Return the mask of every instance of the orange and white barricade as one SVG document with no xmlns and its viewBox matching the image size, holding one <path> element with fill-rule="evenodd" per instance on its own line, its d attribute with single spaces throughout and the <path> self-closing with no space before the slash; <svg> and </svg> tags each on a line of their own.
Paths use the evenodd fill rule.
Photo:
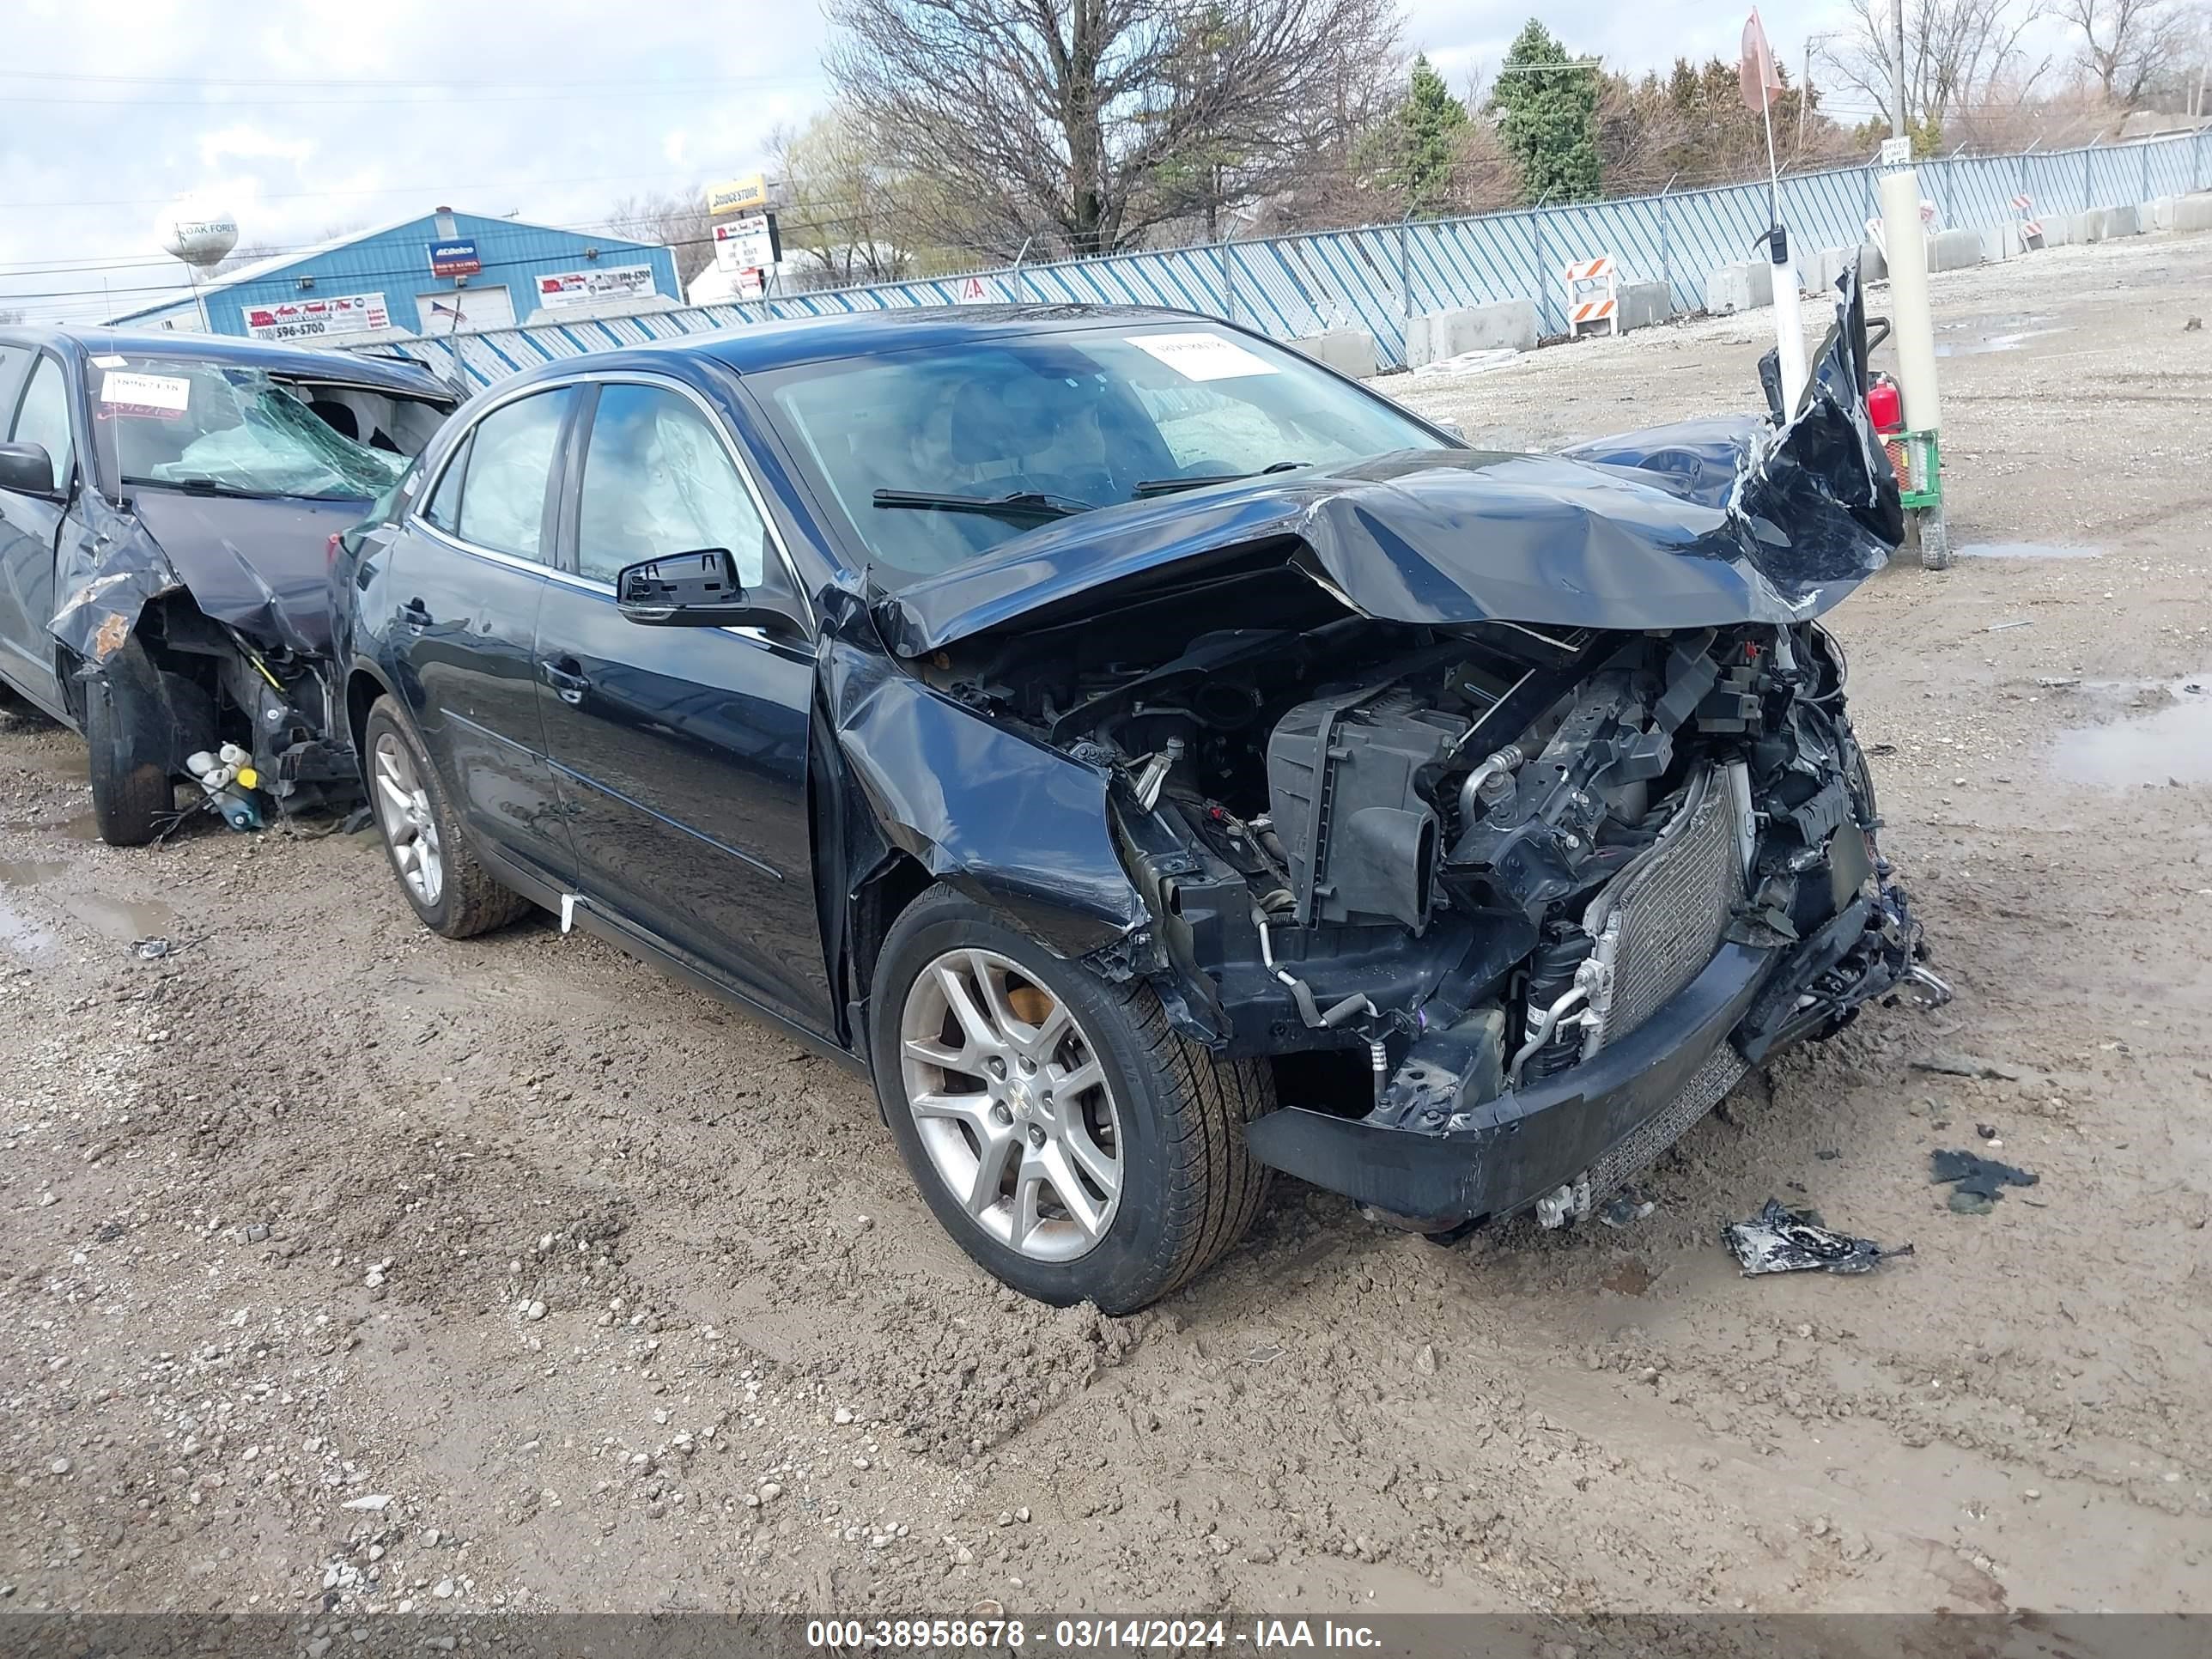
<svg viewBox="0 0 2212 1659">
<path fill-rule="evenodd" d="M 1608 254 L 1585 260 L 1569 262 L 1562 267 L 1566 312 L 1570 337 L 1602 325 L 1610 335 L 1620 333 L 1616 270 L 1613 258 Z"/>
</svg>

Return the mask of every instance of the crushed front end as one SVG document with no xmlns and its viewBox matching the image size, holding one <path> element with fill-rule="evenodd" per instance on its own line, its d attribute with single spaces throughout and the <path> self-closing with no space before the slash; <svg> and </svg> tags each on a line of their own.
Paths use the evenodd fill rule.
<svg viewBox="0 0 2212 1659">
<path fill-rule="evenodd" d="M 941 697 L 1103 782 L 1108 819 L 1142 922 L 1085 958 L 1109 977 L 1146 977 L 1178 1027 L 1222 1056 L 1268 1059 L 1283 1106 L 1247 1130 L 1260 1160 L 1432 1231 L 1531 1211 L 1554 1225 L 1585 1211 L 1665 1150 L 1746 1073 L 1791 1042 L 1828 1036 L 1899 987 L 1942 1000 L 1905 894 L 1881 852 L 1873 780 L 1844 709 L 1845 660 L 1819 617 L 1884 562 L 1901 533 L 1896 485 L 1864 413 L 1863 317 L 1848 285 L 1810 390 L 1787 421 L 1667 428 L 1551 459 L 1428 451 L 1203 498 L 1127 511 L 1115 540 L 1079 521 L 1022 539 L 1021 557 L 959 569 L 884 608 L 884 634 Z M 1000 865 L 1034 868 L 1056 821 L 1041 806 L 1018 822 Z"/>
</svg>

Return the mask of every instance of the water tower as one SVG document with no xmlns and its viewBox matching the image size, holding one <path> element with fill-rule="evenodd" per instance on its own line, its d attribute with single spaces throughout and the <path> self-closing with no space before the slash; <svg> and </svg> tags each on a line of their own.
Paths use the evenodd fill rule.
<svg viewBox="0 0 2212 1659">
<path fill-rule="evenodd" d="M 187 195 L 167 208 L 156 222 L 155 231 L 163 250 L 185 264 L 189 283 L 192 289 L 202 332 L 212 331 L 198 281 L 199 274 L 218 264 L 231 252 L 239 240 L 239 230 L 234 215 L 199 198 Z"/>
</svg>

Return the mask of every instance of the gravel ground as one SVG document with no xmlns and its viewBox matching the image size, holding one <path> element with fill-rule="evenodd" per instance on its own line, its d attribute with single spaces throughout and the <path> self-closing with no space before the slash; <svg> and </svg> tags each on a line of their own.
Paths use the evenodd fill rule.
<svg viewBox="0 0 2212 1659">
<path fill-rule="evenodd" d="M 2212 333 L 2184 327 L 2212 295 L 2212 239 L 2112 243 L 1937 278 L 1954 538 L 2043 550 L 1886 572 L 1837 614 L 1899 862 L 1959 999 L 1941 1012 L 1885 1009 L 1742 1088 L 1652 1173 L 1648 1219 L 1552 1236 L 1515 1226 L 1448 1250 L 1368 1224 L 1340 1200 L 1285 1182 L 1245 1245 L 1172 1302 L 1123 1322 L 1020 1303 L 978 1276 L 919 1202 L 859 1080 L 592 941 L 538 922 L 459 945 L 417 928 L 371 840 L 192 830 L 158 850 L 113 852 L 93 842 L 80 746 L 52 726 L 0 715 L 0 1607 L 106 1609 L 1074 1610 L 2212 1608 L 2212 605 L 2202 532 L 2212 489 Z M 1494 373 L 1385 383 L 1483 440 L 1527 447 L 1748 404 L 1764 322 L 1722 319 L 1548 351 Z M 1776 1195 L 1916 1254 L 1866 1278 L 1740 1278 L 1715 1231 Z M 1968 1146 L 2039 1175 L 1982 1215 L 1954 1213 L 1927 1176 L 1930 1149 Z M 1944 1051 L 1978 1057 L 1972 1078 L 1914 1066 Z M 184 948 L 146 961 L 131 941 L 154 934 Z"/>
</svg>

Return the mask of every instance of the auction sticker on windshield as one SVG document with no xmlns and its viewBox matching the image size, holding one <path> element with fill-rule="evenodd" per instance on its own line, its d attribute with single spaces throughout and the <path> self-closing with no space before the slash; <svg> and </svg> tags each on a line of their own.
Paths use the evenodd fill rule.
<svg viewBox="0 0 2212 1659">
<path fill-rule="evenodd" d="M 1211 332 L 1193 331 L 1126 337 L 1127 343 L 1150 355 L 1188 380 L 1201 381 L 1277 374 L 1276 368 L 1231 340 Z"/>
<path fill-rule="evenodd" d="M 187 378 L 109 370 L 103 376 L 100 399 L 105 411 L 111 415 L 170 419 L 180 417 L 187 411 L 191 382 Z"/>
</svg>

